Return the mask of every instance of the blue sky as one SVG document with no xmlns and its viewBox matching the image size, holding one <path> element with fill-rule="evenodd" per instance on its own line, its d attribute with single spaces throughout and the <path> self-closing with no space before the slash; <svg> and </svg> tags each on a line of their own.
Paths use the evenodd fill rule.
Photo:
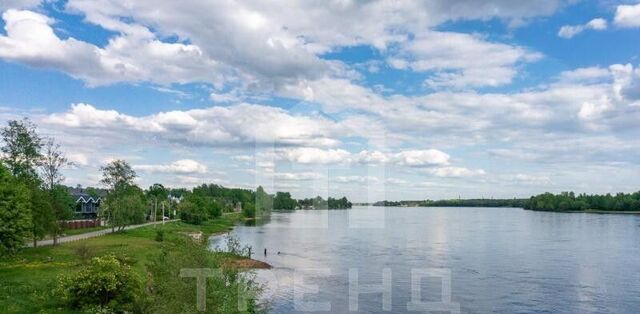
<svg viewBox="0 0 640 314">
<path fill-rule="evenodd" d="M 139 173 L 138 183 L 144 187 L 157 181 L 170 186 L 191 186 L 207 182 L 247 188 L 263 185 L 268 191 L 289 190 L 297 197 L 345 195 L 356 201 L 470 197 L 523 197 L 546 191 L 556 192 L 568 190 L 591 193 L 634 191 L 640 186 L 640 5 L 637 1 L 544 0 L 540 1 L 337 1 L 170 1 L 6 0 L 0 4 L 0 119 L 9 120 L 27 116 L 38 124 L 40 133 L 56 138 L 75 165 L 66 170 L 66 184 L 98 185 L 100 166 L 113 159 L 127 159 Z"/>
</svg>

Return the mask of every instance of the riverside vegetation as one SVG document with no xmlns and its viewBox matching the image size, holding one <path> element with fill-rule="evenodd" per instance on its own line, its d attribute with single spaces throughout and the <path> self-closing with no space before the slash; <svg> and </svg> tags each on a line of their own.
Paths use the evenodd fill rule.
<svg viewBox="0 0 640 314">
<path fill-rule="evenodd" d="M 557 194 L 546 193 L 531 197 L 525 204 L 524 209 L 547 211 L 588 211 L 611 212 L 640 212 L 640 191 L 633 193 L 619 193 L 615 195 L 608 194 L 604 195 L 595 195 L 581 194 L 577 195 L 572 192 L 565 192 Z"/>
<path fill-rule="evenodd" d="M 193 241 L 186 233 L 202 232 L 206 235 L 228 231 L 241 216 L 237 214 L 227 214 L 197 226 L 181 222 L 175 222 L 129 230 L 57 246 L 42 247 L 24 250 L 15 256 L 0 258 L 0 276 L 2 280 L 0 287 L 0 307 L 7 313 L 113 313 L 125 312 L 142 313 L 196 313 L 196 283 L 194 278 L 181 278 L 179 274 L 181 268 L 205 268 L 222 269 L 220 276 L 208 279 L 206 300 L 209 311 L 218 313 L 257 312 L 264 311 L 264 307 L 256 301 L 260 292 L 260 287 L 253 283 L 251 273 L 244 273 L 234 267 L 231 261 L 248 259 L 239 252 L 212 252 L 208 250 L 206 241 Z M 246 312 L 238 309 L 238 299 L 247 300 Z"/>
<path fill-rule="evenodd" d="M 563 192 L 558 194 L 546 193 L 533 196 L 528 199 L 462 199 L 440 200 L 436 201 L 428 200 L 406 201 L 382 201 L 372 204 L 375 206 L 394 206 L 417 207 L 512 207 L 543 211 L 562 211 L 569 212 L 573 211 L 594 212 L 603 212 L 640 213 L 640 191 L 633 193 L 623 193 L 599 195 L 595 194 L 579 194 L 577 195 L 573 192 Z"/>
<path fill-rule="evenodd" d="M 286 192 L 267 194 L 261 186 L 256 191 L 205 184 L 192 189 L 168 189 L 158 182 L 145 190 L 134 184 L 137 174 L 125 160 L 114 160 L 102 167 L 102 185 L 106 187 L 99 214 L 115 233 L 58 246 L 56 241 L 61 235 L 80 232 L 64 230 L 63 220 L 74 218 L 75 201 L 64 184 L 63 168 L 72 166 L 54 140 L 41 138 L 31 120 L 12 120 L 1 131 L 2 138 L 0 172 L 0 309 L 10 313 L 36 312 L 57 313 L 185 313 L 196 312 L 196 287 L 194 278 L 181 278 L 179 271 L 184 268 L 204 268 L 221 269 L 219 275 L 207 280 L 206 302 L 209 312 L 224 313 L 247 312 L 252 313 L 264 311 L 264 306 L 258 302 L 260 287 L 252 281 L 252 275 L 241 269 L 269 266 L 249 259 L 250 248 L 241 248 L 237 241 L 230 241 L 227 250 L 213 252 L 208 249 L 207 240 L 209 235 L 228 231 L 240 219 L 256 219 L 269 214 L 272 209 L 292 209 L 301 205 Z M 165 218 L 165 214 L 183 221 L 126 230 L 127 226 Z M 54 238 L 54 247 L 37 247 L 38 241 L 46 237 Z M 338 204 L 330 197 L 328 205 L 351 207 L 345 197 Z M 33 248 L 25 249 L 25 242 L 33 240 Z M 98 190 L 87 188 L 88 193 L 96 194 Z M 316 198 L 321 205 L 323 198 Z"/>
</svg>

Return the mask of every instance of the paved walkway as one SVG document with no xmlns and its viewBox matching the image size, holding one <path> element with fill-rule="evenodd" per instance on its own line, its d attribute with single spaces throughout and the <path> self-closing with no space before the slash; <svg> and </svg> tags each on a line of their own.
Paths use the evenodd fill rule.
<svg viewBox="0 0 640 314">
<path fill-rule="evenodd" d="M 111 228 L 101 230 L 69 236 L 62 237 L 58 238 L 58 244 L 80 240 L 86 239 L 94 237 L 102 236 L 113 232 Z M 129 230 L 156 224 L 162 224 L 162 221 L 157 221 L 143 224 L 135 225 L 131 225 L 124 228 L 124 230 Z M 43 240 L 37 242 L 38 247 L 42 246 L 46 246 L 53 245 L 53 239 Z M 179 221 L 179 219 L 170 220 L 164 221 L 166 223 L 172 222 Z M 27 247 L 33 247 L 33 243 L 31 242 L 27 244 Z"/>
</svg>

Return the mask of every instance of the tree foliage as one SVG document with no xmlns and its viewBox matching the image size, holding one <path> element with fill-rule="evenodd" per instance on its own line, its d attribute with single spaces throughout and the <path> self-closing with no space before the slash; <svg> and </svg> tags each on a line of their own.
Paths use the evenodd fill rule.
<svg viewBox="0 0 640 314">
<path fill-rule="evenodd" d="M 29 191 L 24 185 L 17 181 L 5 167 L 0 164 L 0 255 L 13 254 L 24 245 L 24 239 L 30 234 L 31 228 L 31 206 L 29 198 Z"/>
<path fill-rule="evenodd" d="M 73 211 L 75 204 L 74 198 L 70 195 L 68 189 L 64 186 L 59 184 L 54 186 L 52 190 L 49 191 L 49 195 L 54 218 L 56 221 L 53 225 L 51 231 L 54 240 L 54 244 L 57 244 L 57 236 L 63 232 L 63 224 L 58 223 L 63 220 L 71 219 L 73 215 Z"/>
<path fill-rule="evenodd" d="M 153 199 L 158 201 L 162 201 L 166 199 L 168 197 L 169 193 L 168 189 L 166 189 L 163 185 L 159 183 L 156 183 L 151 186 L 150 186 L 146 192 L 148 198 Z"/>
<path fill-rule="evenodd" d="M 161 204 L 166 201 L 169 195 L 169 190 L 165 188 L 161 183 L 156 183 L 150 186 L 146 192 L 147 199 L 152 203 L 153 211 L 152 216 L 154 221 L 157 215 L 158 211 L 158 204 Z M 160 218 L 164 220 L 164 217 Z"/>
<path fill-rule="evenodd" d="M 202 192 L 194 189 L 194 192 L 187 193 L 178 207 L 181 212 L 181 218 L 187 222 L 195 224 L 199 224 L 209 219 L 214 219 L 220 217 L 222 213 L 222 206 L 212 197 L 204 195 Z"/>
<path fill-rule="evenodd" d="M 531 197 L 525 205 L 525 209 L 553 211 L 574 211 L 589 210 L 612 211 L 640 211 L 640 192 L 630 193 L 631 194 L 619 193 L 615 195 L 608 194 L 604 195 L 593 195 L 581 194 L 576 196 L 574 192 L 565 192 L 555 195 L 551 193 L 546 193 Z"/>
<path fill-rule="evenodd" d="M 109 225 L 114 229 L 121 230 L 129 225 L 143 223 L 145 218 L 145 207 L 146 202 L 144 193 L 138 186 L 121 183 L 114 190 L 110 191 L 102 205 L 103 216 L 107 217 Z"/>
<path fill-rule="evenodd" d="M 23 180 L 33 180 L 38 177 L 37 171 L 37 167 L 40 163 L 42 156 L 40 152 L 42 145 L 42 141 L 36 131 L 36 126 L 30 120 L 26 118 L 22 120 L 15 120 L 9 121 L 8 125 L 0 131 L 4 145 L 0 149 L 4 154 L 3 161 L 13 175 Z"/>
<path fill-rule="evenodd" d="M 99 169 L 103 172 L 101 183 L 107 186 L 111 190 L 115 190 L 117 186 L 124 185 L 132 185 L 135 183 L 133 181 L 137 176 L 135 172 L 132 168 L 126 161 L 122 160 L 114 160 Z"/>
<path fill-rule="evenodd" d="M 252 203 L 244 203 L 242 209 L 242 215 L 247 218 L 255 218 L 256 216 L 256 212 L 255 205 Z"/>
<path fill-rule="evenodd" d="M 297 205 L 297 201 L 290 196 L 292 195 L 288 192 L 277 192 L 273 200 L 273 207 L 274 209 L 285 210 L 291 210 L 295 209 Z"/>
<path fill-rule="evenodd" d="M 420 207 L 523 207 L 526 200 L 524 199 L 458 199 L 438 200 L 396 201 L 387 201 L 387 200 L 374 203 L 373 206 L 397 206 Z"/>
<path fill-rule="evenodd" d="M 48 234 L 52 233 L 57 223 L 53 212 L 53 208 L 51 202 L 50 194 L 36 186 L 30 186 L 30 193 L 29 197 L 32 217 L 32 222 L 31 227 L 33 243 L 34 247 L 37 246 L 37 240 L 41 240 Z"/>
<path fill-rule="evenodd" d="M 199 206 L 193 202 L 184 200 L 178 205 L 178 210 L 180 214 L 180 219 L 185 222 L 191 224 L 199 225 L 208 220 L 208 215 L 204 208 Z"/>
<path fill-rule="evenodd" d="M 345 197 L 340 198 L 338 199 L 330 197 L 326 200 L 319 196 L 318 197 L 298 200 L 298 206 L 303 209 L 347 209 L 352 207 L 352 203 Z"/>
</svg>

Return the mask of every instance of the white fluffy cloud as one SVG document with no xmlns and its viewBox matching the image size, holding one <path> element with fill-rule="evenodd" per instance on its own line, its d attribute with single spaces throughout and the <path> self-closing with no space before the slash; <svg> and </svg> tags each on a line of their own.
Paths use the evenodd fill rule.
<svg viewBox="0 0 640 314">
<path fill-rule="evenodd" d="M 399 54 L 389 59 L 389 64 L 393 67 L 399 69 L 409 68 L 415 71 L 424 72 L 428 71 L 436 73 L 425 81 L 430 87 L 467 87 L 498 86 L 510 83 L 517 73 L 516 66 L 522 62 L 531 62 L 540 59 L 541 55 L 516 46 L 500 43 L 490 42 L 476 36 L 461 33 L 443 32 L 426 32 L 409 41 L 403 45 Z"/>
<path fill-rule="evenodd" d="M 626 27 L 630 28 L 635 27 L 640 27 L 640 4 L 636 4 L 634 5 L 619 5 L 616 9 L 616 13 L 614 18 L 614 22 L 617 26 L 622 27 Z"/>
<path fill-rule="evenodd" d="M 132 167 L 136 170 L 155 173 L 187 174 L 203 174 L 207 172 L 207 167 L 201 163 L 197 161 L 189 159 L 181 159 L 165 165 L 135 165 Z"/>
<path fill-rule="evenodd" d="M 568 71 L 565 71 L 560 74 L 560 81 L 564 83 L 569 83 L 573 84 L 578 83 L 592 83 L 604 80 L 611 80 L 611 74 L 609 69 L 601 67 L 596 66 L 594 67 L 580 68 Z"/>
<path fill-rule="evenodd" d="M 342 149 L 331 149 L 327 150 L 311 147 L 301 147 L 303 148 L 287 149 L 277 151 L 277 155 L 280 159 L 303 164 L 330 164 L 350 162 L 352 156 L 350 152 Z"/>
<path fill-rule="evenodd" d="M 278 90 L 283 86 L 330 77 L 344 79 L 344 67 L 337 61 L 322 60 L 320 54 L 344 47 L 370 45 L 384 54 L 395 44 L 403 45 L 413 35 L 435 41 L 440 51 L 452 48 L 446 43 L 465 41 L 475 45 L 474 51 L 454 50 L 458 59 L 472 52 L 491 52 L 492 60 L 482 68 L 497 73 L 487 84 L 477 79 L 479 67 L 449 65 L 438 70 L 461 72 L 457 73 L 441 73 L 430 81 L 433 85 L 494 86 L 509 83 L 514 74 L 513 47 L 466 38 L 464 34 L 431 32 L 427 30 L 445 22 L 456 20 L 482 20 L 496 18 L 513 21 L 552 14 L 566 1 L 550 0 L 514 4 L 503 0 L 484 1 L 481 6 L 470 0 L 417 2 L 405 1 L 333 1 L 316 3 L 305 1 L 188 1 L 144 0 L 124 3 L 116 0 L 69 0 L 65 13 L 82 15 L 86 21 L 115 33 L 103 48 L 71 37 L 63 39 L 51 28 L 55 21 L 36 12 L 9 10 L 4 15 L 7 33 L 0 42 L 0 57 L 33 66 L 57 69 L 93 85 L 144 81 L 167 85 L 171 83 L 206 82 L 220 88 L 230 81 L 247 89 Z M 19 1 L 3 2 L 1 9 L 31 8 L 39 4 L 37 0 Z M 212 98 L 227 101 L 231 95 L 214 92 Z M 500 57 L 507 58 L 504 64 L 494 65 Z M 169 37 L 178 39 L 174 41 L 162 40 Z M 508 50 L 503 54 L 497 54 L 502 49 Z M 439 62 L 437 52 L 434 62 Z M 426 62 L 424 53 L 420 57 Z"/>
<path fill-rule="evenodd" d="M 608 25 L 607 20 L 600 18 L 595 18 L 583 25 L 568 25 L 562 26 L 558 32 L 558 36 L 564 38 L 569 39 L 573 37 L 586 30 L 595 30 L 599 31 L 606 30 Z"/>
<path fill-rule="evenodd" d="M 76 78 L 82 79 L 90 85 L 99 85 L 124 81 L 131 82 L 148 81 L 160 84 L 181 83 L 196 81 L 204 81 L 214 83 L 219 80 L 217 63 L 207 58 L 198 46 L 178 43 L 166 43 L 155 39 L 153 35 L 145 29 L 111 38 L 108 44 L 103 48 L 70 37 L 63 40 L 57 35 L 52 27 L 55 21 L 47 16 L 30 11 L 22 11 L 10 9 L 2 14 L 5 24 L 6 36 L 0 36 L 0 57 L 12 61 L 21 62 L 36 67 L 58 69 Z"/>
<path fill-rule="evenodd" d="M 249 104 L 239 104 L 227 107 L 214 107 L 181 111 L 162 112 L 148 116 L 136 117 L 120 113 L 113 110 L 102 110 L 88 104 L 74 104 L 69 111 L 50 115 L 42 119 L 44 123 L 64 127 L 67 132 L 72 133 L 78 130 L 102 132 L 105 138 L 130 134 L 174 143 L 178 142 L 188 145 L 298 145 L 331 146 L 339 142 L 331 136 L 334 123 L 321 117 L 305 116 L 294 116 L 281 109 L 265 106 Z"/>
</svg>

